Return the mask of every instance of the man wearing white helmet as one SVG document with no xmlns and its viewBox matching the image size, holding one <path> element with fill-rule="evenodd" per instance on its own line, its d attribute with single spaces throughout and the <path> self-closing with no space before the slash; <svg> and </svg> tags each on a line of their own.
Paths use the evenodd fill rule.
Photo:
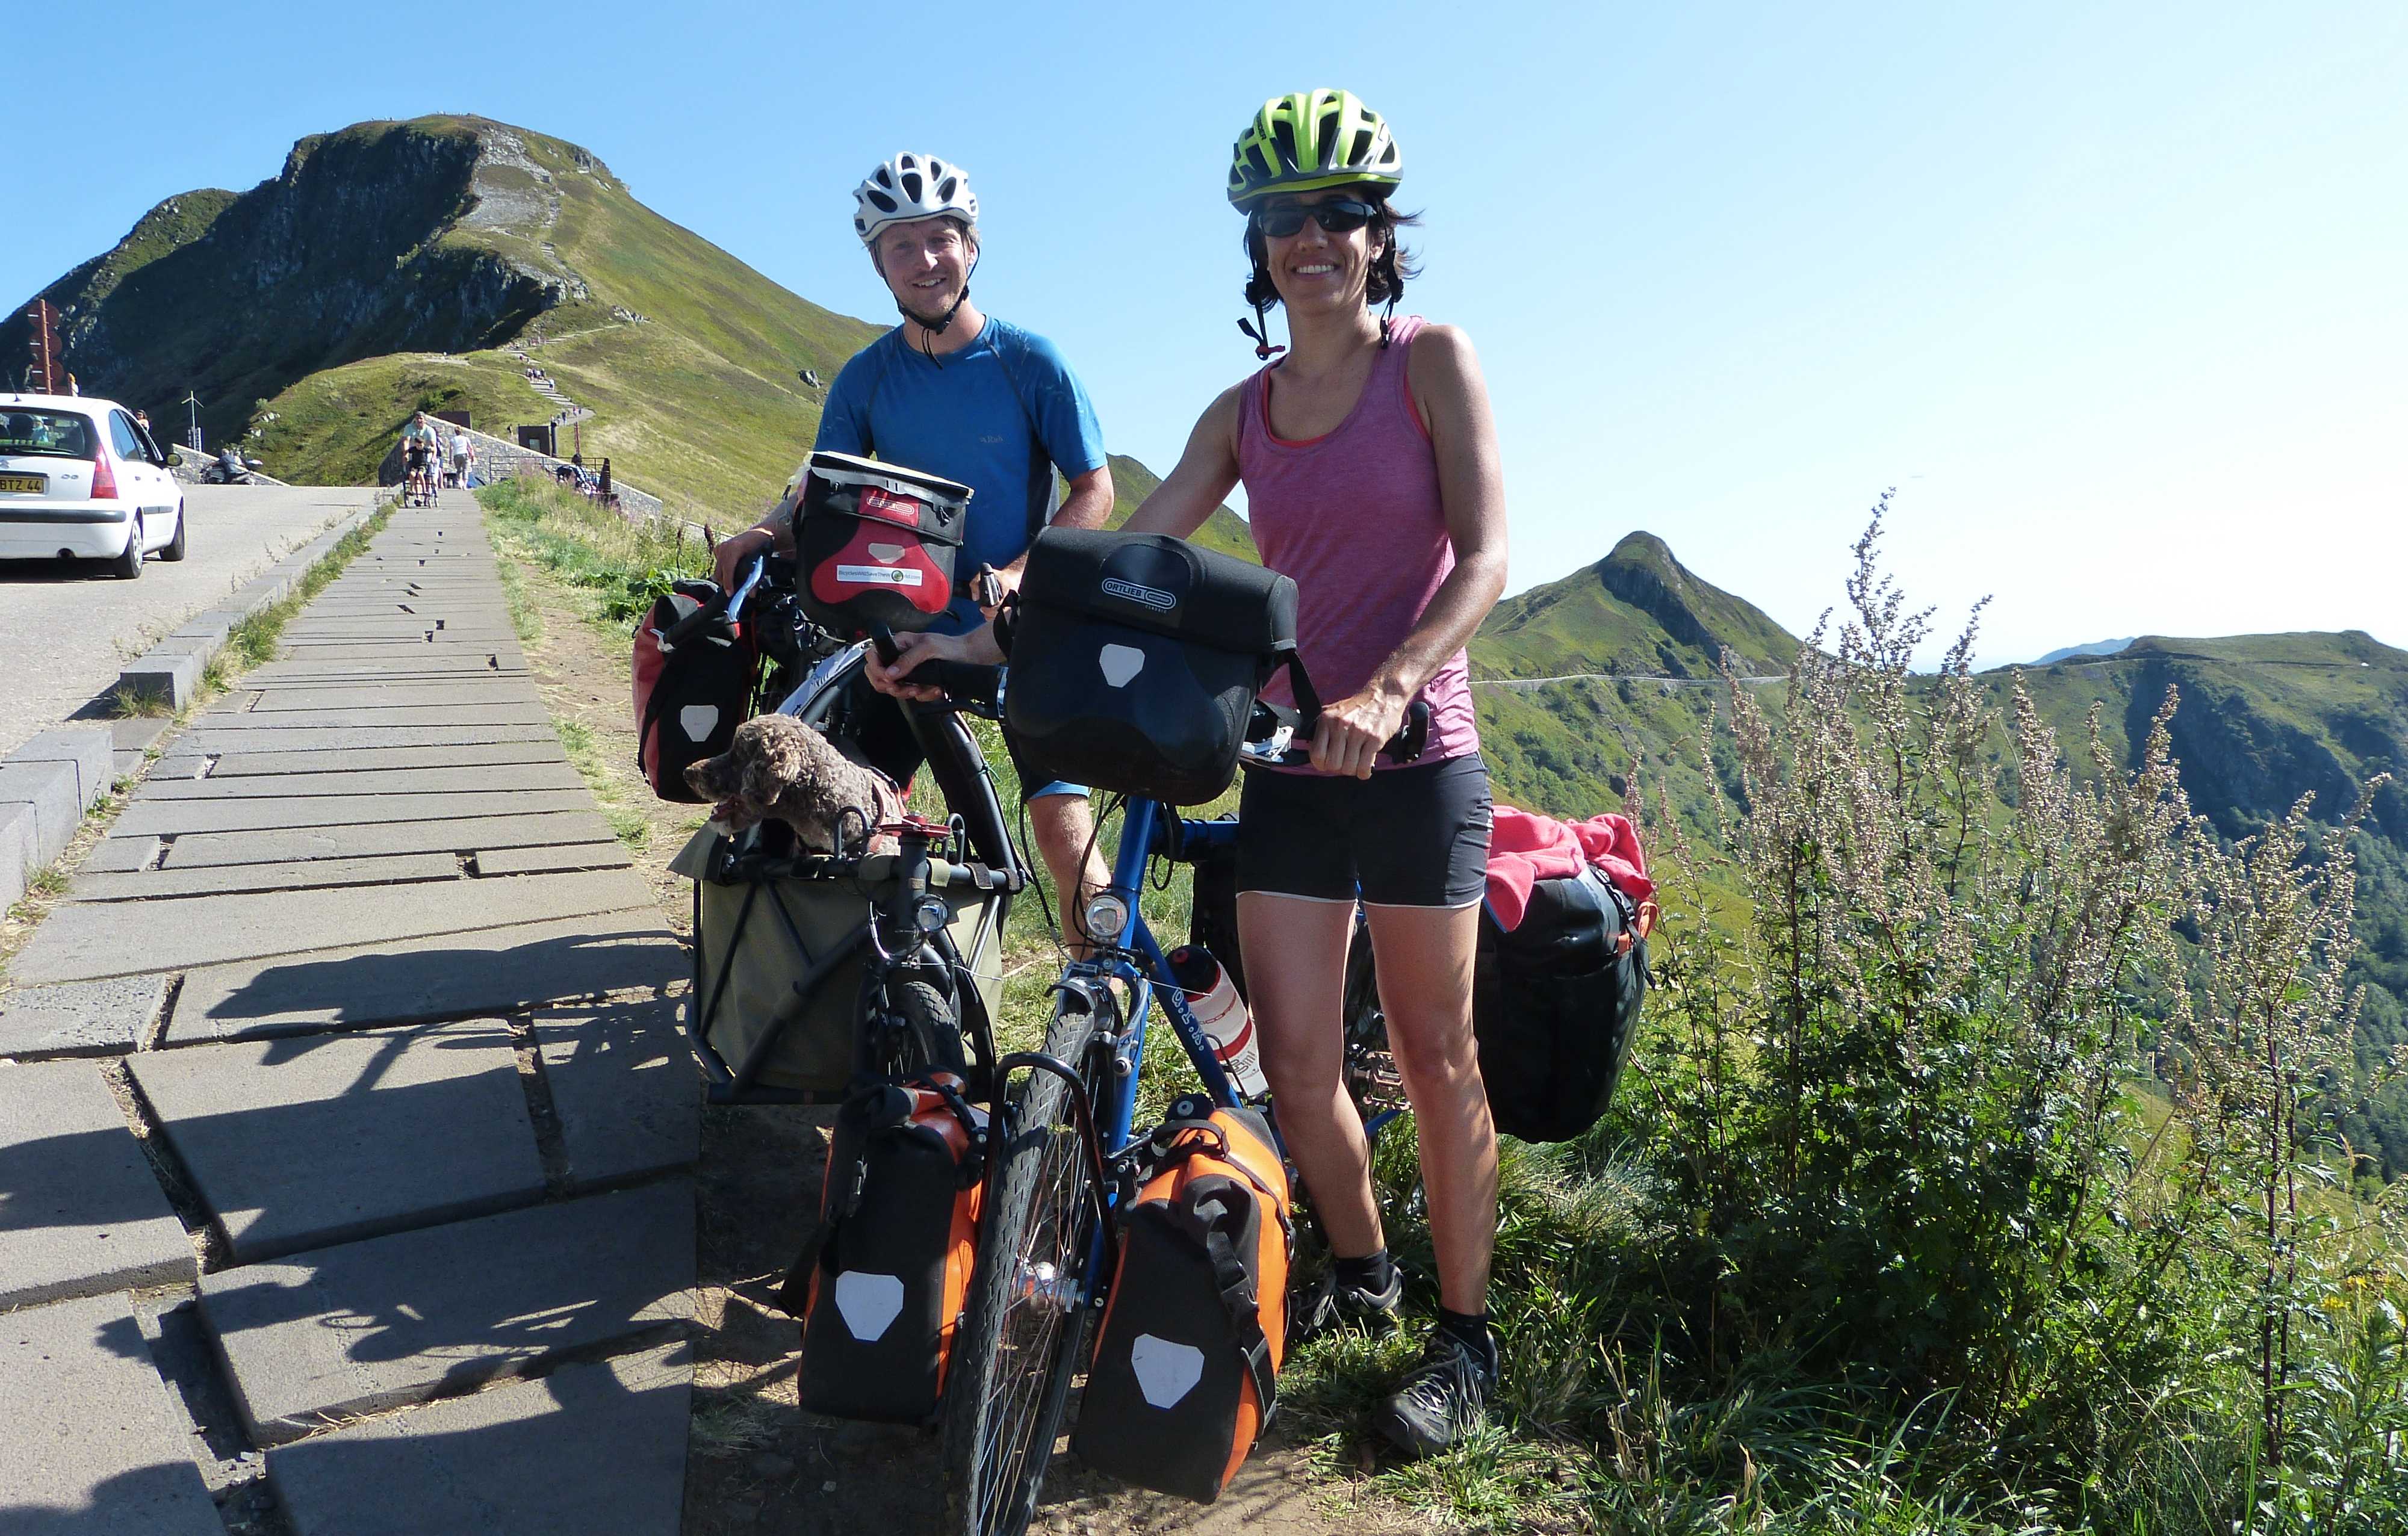
<svg viewBox="0 0 2408 1536">
<path fill-rule="evenodd" d="M 1043 525 L 1101 528 L 1113 506 L 1113 491 L 1101 435 L 1086 394 L 1051 340 L 979 311 L 969 299 L 970 278 L 979 259 L 978 202 L 960 166 L 907 151 L 881 164 L 857 188 L 853 226 L 904 318 L 846 364 L 828 391 L 814 449 L 878 457 L 959 481 L 973 488 L 961 559 L 968 569 L 992 568 L 1001 591 L 1015 589 L 1028 547 Z M 1031 831 L 1068 911 L 1074 871 L 1087 886 L 1107 882 L 1083 787 L 1058 782 L 1030 784 L 1024 778 Z M 864 730 L 863 745 L 880 768 L 903 779 L 918 765 L 914 740 L 896 706 Z M 792 525 L 774 516 L 717 547 L 718 580 L 729 587 L 741 563 L 765 547 L 793 551 Z M 961 596 L 935 627 L 949 634 L 974 630 L 985 618 L 976 602 Z M 1052 504 L 1057 471 L 1069 491 L 1057 509 Z"/>
</svg>

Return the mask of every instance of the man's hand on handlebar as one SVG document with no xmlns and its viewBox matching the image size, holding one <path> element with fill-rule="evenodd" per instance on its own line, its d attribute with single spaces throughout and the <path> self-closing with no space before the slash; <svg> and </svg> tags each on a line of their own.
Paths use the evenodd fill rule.
<svg viewBox="0 0 2408 1536">
<path fill-rule="evenodd" d="M 774 549 L 774 535 L 767 529 L 756 526 L 728 537 L 718 543 L 713 550 L 714 579 L 722 591 L 732 593 L 740 581 L 741 567 L 755 554 L 771 553 Z"/>
<path fill-rule="evenodd" d="M 1403 726 L 1412 696 L 1393 696 L 1375 688 L 1324 705 L 1312 740 L 1310 762 L 1316 770 L 1369 780 L 1380 753 Z"/>
<path fill-rule="evenodd" d="M 965 636 L 951 636 L 929 633 L 908 633 L 893 637 L 896 655 L 891 664 L 874 644 L 866 656 L 866 671 L 875 690 L 894 696 L 929 702 L 942 701 L 944 691 L 928 683 L 910 681 L 910 674 L 927 662 L 953 662 L 990 667 L 1002 663 L 1003 655 L 994 638 L 992 625 L 985 625 Z"/>
</svg>

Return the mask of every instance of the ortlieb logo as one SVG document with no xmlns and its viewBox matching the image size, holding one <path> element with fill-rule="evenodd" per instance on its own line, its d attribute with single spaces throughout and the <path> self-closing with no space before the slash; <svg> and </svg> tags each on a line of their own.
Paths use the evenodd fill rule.
<svg viewBox="0 0 2408 1536">
<path fill-rule="evenodd" d="M 1166 611 L 1177 607 L 1178 597 L 1170 592 L 1115 578 L 1107 577 L 1101 580 L 1101 589 L 1105 595 L 1134 602 L 1160 611 Z"/>
</svg>

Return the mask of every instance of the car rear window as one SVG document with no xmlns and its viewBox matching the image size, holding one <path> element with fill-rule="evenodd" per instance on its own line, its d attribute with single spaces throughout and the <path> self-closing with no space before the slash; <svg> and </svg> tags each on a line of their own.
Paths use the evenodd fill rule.
<svg viewBox="0 0 2408 1536">
<path fill-rule="evenodd" d="M 45 409 L 0 408 L 0 455 L 34 455 L 94 459 L 95 436 L 89 419 L 78 413 Z"/>
</svg>

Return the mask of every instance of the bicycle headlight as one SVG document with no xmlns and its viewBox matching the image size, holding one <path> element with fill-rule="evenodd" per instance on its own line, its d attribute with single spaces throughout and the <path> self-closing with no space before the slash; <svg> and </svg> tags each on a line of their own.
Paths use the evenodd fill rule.
<svg viewBox="0 0 2408 1536">
<path fill-rule="evenodd" d="M 951 920 L 950 908 L 943 898 L 930 895 L 920 897 L 914 912 L 916 925 L 924 934 L 933 935 L 946 926 Z"/>
<path fill-rule="evenodd" d="M 1115 941 L 1126 927 L 1129 917 L 1128 905 L 1118 894 L 1106 889 L 1089 897 L 1082 912 L 1084 936 L 1091 940 Z"/>
</svg>

